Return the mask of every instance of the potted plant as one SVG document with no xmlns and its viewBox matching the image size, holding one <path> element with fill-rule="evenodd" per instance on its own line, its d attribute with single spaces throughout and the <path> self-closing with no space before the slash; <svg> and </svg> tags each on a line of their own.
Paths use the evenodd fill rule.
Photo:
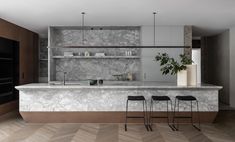
<svg viewBox="0 0 235 142">
<path fill-rule="evenodd" d="M 182 86 L 187 86 L 187 64 L 192 64 L 193 61 L 184 54 L 180 54 L 180 62 L 176 61 L 174 58 L 168 57 L 170 56 L 166 53 L 158 53 L 158 54 L 155 58 L 156 61 L 160 62 L 160 66 L 163 67 L 159 70 L 161 70 L 163 75 L 166 75 L 170 73 L 172 75 L 178 74 L 177 75 L 177 85 Z"/>
</svg>

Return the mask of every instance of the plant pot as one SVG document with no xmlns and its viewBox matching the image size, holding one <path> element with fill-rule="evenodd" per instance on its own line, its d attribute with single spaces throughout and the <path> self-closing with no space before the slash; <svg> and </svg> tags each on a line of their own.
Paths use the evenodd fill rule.
<svg viewBox="0 0 235 142">
<path fill-rule="evenodd" d="M 197 84 L 197 65 L 195 64 L 191 64 L 193 65 L 186 65 L 187 69 L 187 84 L 190 86 L 196 86 Z"/>
<path fill-rule="evenodd" d="M 177 85 L 180 86 L 187 86 L 187 70 L 182 70 L 178 72 L 177 75 Z"/>
</svg>

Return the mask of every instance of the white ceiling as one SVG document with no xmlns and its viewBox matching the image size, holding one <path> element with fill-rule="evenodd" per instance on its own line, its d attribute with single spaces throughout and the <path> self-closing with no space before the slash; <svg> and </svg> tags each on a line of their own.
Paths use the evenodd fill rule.
<svg viewBox="0 0 235 142">
<path fill-rule="evenodd" d="M 85 25 L 95 26 L 96 25 L 107 25 L 109 26 L 120 25 L 124 26 L 153 25 L 153 11 L 158 11 L 157 19 L 157 25 L 194 25 L 194 29 L 196 35 L 210 35 L 219 33 L 235 25 L 235 0 L 0 0 L 0 17 L 11 22 L 36 32 L 42 35 L 46 35 L 48 26 L 53 25 L 66 25 L 81 26 L 81 12 L 84 11 L 87 13 L 85 17 Z"/>
</svg>

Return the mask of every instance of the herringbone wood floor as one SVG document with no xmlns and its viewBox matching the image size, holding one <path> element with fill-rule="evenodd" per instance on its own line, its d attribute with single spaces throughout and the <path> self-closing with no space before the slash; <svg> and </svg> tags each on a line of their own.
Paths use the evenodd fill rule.
<svg viewBox="0 0 235 142">
<path fill-rule="evenodd" d="M 4 116 L 0 116 L 0 142 L 230 142 L 235 141 L 235 111 L 224 111 L 219 114 L 215 124 L 202 124 L 202 131 L 200 132 L 196 130 L 190 125 L 184 125 L 180 126 L 180 131 L 176 132 L 172 131 L 166 124 L 156 124 L 153 126 L 154 132 L 147 132 L 143 125 L 139 124 L 132 124 L 128 125 L 128 131 L 125 133 L 123 124 L 88 124 L 66 123 L 49 123 L 39 124 L 25 123 L 19 115 L 15 112 L 10 113 Z"/>
</svg>

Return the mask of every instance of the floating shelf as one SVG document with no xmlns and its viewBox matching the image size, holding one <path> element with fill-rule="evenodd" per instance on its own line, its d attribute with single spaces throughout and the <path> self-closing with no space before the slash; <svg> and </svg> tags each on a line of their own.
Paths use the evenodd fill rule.
<svg viewBox="0 0 235 142">
<path fill-rule="evenodd" d="M 190 48 L 190 46 L 179 46 L 177 45 L 173 46 L 175 45 L 163 46 L 144 46 L 146 45 L 139 46 L 135 45 L 131 46 L 124 46 L 120 45 L 112 46 L 82 46 L 84 45 L 80 46 L 79 45 L 69 46 L 63 46 L 57 45 L 55 46 L 50 46 L 47 48 L 174 48 L 172 49 L 177 48 Z"/>
<path fill-rule="evenodd" d="M 12 61 L 14 59 L 10 58 L 0 57 L 0 60 L 5 60 Z"/>
<path fill-rule="evenodd" d="M 47 61 L 49 59 L 38 59 L 42 61 Z"/>
<path fill-rule="evenodd" d="M 65 58 L 65 59 L 69 58 L 70 60 L 70 58 L 75 59 L 138 59 L 141 57 L 139 56 L 101 56 L 103 57 L 95 56 L 53 56 L 52 58 L 58 59 Z"/>
</svg>

